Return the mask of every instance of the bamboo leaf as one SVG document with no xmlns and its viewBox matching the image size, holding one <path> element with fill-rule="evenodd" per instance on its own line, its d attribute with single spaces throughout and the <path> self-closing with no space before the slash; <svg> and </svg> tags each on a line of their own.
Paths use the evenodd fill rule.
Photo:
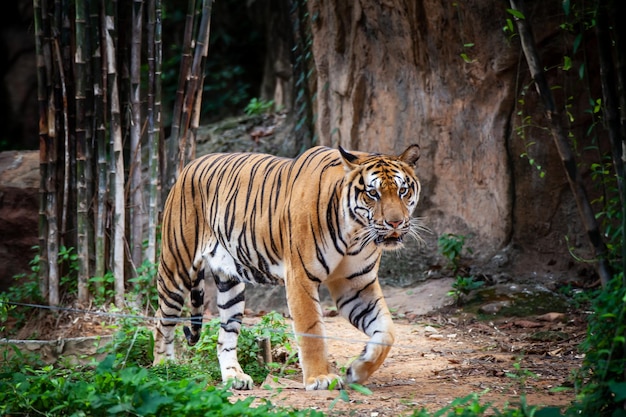
<svg viewBox="0 0 626 417">
<path fill-rule="evenodd" d="M 524 14 L 518 10 L 510 8 L 509 9 L 508 7 L 507 12 L 513 16 L 518 19 L 524 20 L 525 18 Z"/>
</svg>

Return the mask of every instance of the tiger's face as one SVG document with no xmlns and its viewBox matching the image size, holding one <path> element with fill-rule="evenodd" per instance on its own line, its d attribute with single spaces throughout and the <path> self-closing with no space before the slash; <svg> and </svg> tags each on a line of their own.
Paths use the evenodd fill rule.
<svg viewBox="0 0 626 417">
<path fill-rule="evenodd" d="M 362 248 L 372 242 L 383 249 L 390 250 L 397 249 L 403 246 L 405 237 L 411 236 L 419 240 L 419 233 L 422 229 L 419 219 L 411 217 L 419 199 L 421 185 L 414 171 L 415 163 L 419 157 L 419 149 L 417 145 L 413 145 L 397 158 L 387 156 L 351 154 L 340 148 L 345 164 L 349 170 L 350 182 L 351 186 L 348 195 L 350 216 L 357 222 L 360 227 L 355 237 Z"/>
</svg>

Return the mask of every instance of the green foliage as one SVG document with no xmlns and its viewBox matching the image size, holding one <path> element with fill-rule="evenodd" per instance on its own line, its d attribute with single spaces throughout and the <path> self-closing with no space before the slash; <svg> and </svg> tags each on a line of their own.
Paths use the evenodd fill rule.
<svg viewBox="0 0 626 417">
<path fill-rule="evenodd" d="M 272 312 L 262 317 L 260 322 L 250 327 L 242 325 L 238 341 L 238 359 L 245 373 L 251 376 L 256 383 L 262 382 L 271 371 L 277 371 L 288 374 L 286 367 L 296 361 L 297 350 L 293 348 L 289 338 L 290 330 L 284 319 L 279 313 Z M 220 371 L 217 356 L 217 344 L 220 322 L 217 318 L 209 321 L 203 328 L 199 342 L 192 353 L 191 362 L 200 362 L 217 381 L 220 377 Z M 258 339 L 269 338 L 272 348 L 282 346 L 288 353 L 287 363 L 283 364 L 261 364 L 259 360 L 260 350 Z"/>
<path fill-rule="evenodd" d="M 0 369 L 0 415 L 95 416 L 128 415 L 143 416 L 165 416 L 169 415 L 202 416 L 322 416 L 320 412 L 311 410 L 291 411 L 277 409 L 268 402 L 256 404 L 251 407 L 254 397 L 230 402 L 231 393 L 225 389 L 208 386 L 206 380 L 201 378 L 176 380 L 165 380 L 140 367 L 121 367 L 113 354 L 96 366 L 70 370 L 49 365 L 42 368 L 25 367 L 17 372 L 10 372 L 6 369 Z"/>
<path fill-rule="evenodd" d="M 136 276 L 127 280 L 132 284 L 128 294 L 132 298 L 136 298 L 138 296 L 151 307 L 151 311 L 156 311 L 158 307 L 158 294 L 155 279 L 157 275 L 158 263 L 153 263 L 148 260 L 144 260 L 141 266 L 136 269 Z"/>
<path fill-rule="evenodd" d="M 33 258 L 29 263 L 31 274 L 22 273 L 16 275 L 12 278 L 20 283 L 10 287 L 6 293 L 9 299 L 14 302 L 37 302 L 42 301 L 42 299 L 38 282 L 38 276 L 40 268 L 40 258 L 38 251 L 38 246 L 33 246 L 32 249 L 37 252 Z"/>
<path fill-rule="evenodd" d="M 100 349 L 99 353 L 110 353 L 121 367 L 130 366 L 137 366 L 146 367 L 151 365 L 153 361 L 154 340 L 152 332 L 146 327 L 137 324 L 138 320 L 133 318 L 126 318 L 121 320 L 113 337 L 112 341 Z"/>
<path fill-rule="evenodd" d="M 18 303 L 40 303 L 44 300 L 41 295 L 38 279 L 40 258 L 37 253 L 29 263 L 31 272 L 27 274 L 25 273 L 17 274 L 12 278 L 17 282 L 0 294 L 7 302 Z M 22 326 L 30 315 L 32 310 L 26 307 L 18 306 L 11 306 L 13 307 L 6 311 L 7 315 L 15 319 L 15 327 L 18 328 Z M 38 246 L 33 246 L 32 249 L 38 252 Z M 6 329 L 0 329 L 1 333 Z"/>
<path fill-rule="evenodd" d="M 521 396 L 519 404 L 514 406 L 507 406 L 502 410 L 493 407 L 491 403 L 481 403 L 480 398 L 485 392 L 479 394 L 475 393 L 453 400 L 449 405 L 435 412 L 431 412 L 424 408 L 414 411 L 411 417 L 452 417 L 456 416 L 471 417 L 491 416 L 506 417 L 563 417 L 558 407 L 547 407 L 541 408 L 534 406 L 529 406 L 526 401 L 525 396 Z"/>
<path fill-rule="evenodd" d="M 445 257 L 448 261 L 447 267 L 455 271 L 459 268 L 459 264 L 464 248 L 466 237 L 463 235 L 458 235 L 451 233 L 441 235 L 438 239 L 438 247 L 439 253 Z M 467 252 L 471 253 L 471 249 L 466 249 Z"/>
<path fill-rule="evenodd" d="M 614 415 L 624 407 L 618 398 L 623 398 L 625 394 L 623 383 L 626 366 L 626 288 L 624 281 L 623 272 L 616 275 L 607 288 L 604 288 L 593 302 L 592 306 L 594 313 L 590 316 L 587 337 L 580 347 L 585 354 L 585 358 L 581 369 L 577 376 L 577 384 L 580 392 L 579 399 L 575 407 L 581 415 L 607 416 Z"/>
<path fill-rule="evenodd" d="M 256 115 L 260 115 L 265 114 L 271 112 L 274 106 L 274 101 L 272 100 L 267 101 L 256 98 L 252 98 L 244 110 L 245 113 L 250 116 Z"/>
<path fill-rule="evenodd" d="M 155 278 L 157 271 L 158 263 L 153 263 L 145 259 L 141 265 L 136 270 L 136 276 L 127 280 L 131 284 L 126 295 L 130 299 L 135 299 L 139 298 L 148 303 L 151 311 L 156 311 L 158 304 L 158 295 L 155 283 Z M 107 271 L 103 277 L 93 277 L 89 278 L 89 290 L 95 305 L 100 306 L 105 305 L 113 300 L 115 296 L 115 277 L 112 271 Z"/>
<path fill-rule="evenodd" d="M 107 271 L 103 277 L 93 277 L 89 278 L 89 291 L 93 298 L 93 301 L 96 306 L 102 306 L 114 298 L 115 294 L 114 283 L 115 285 L 115 277 L 112 271 Z"/>
<path fill-rule="evenodd" d="M 16 307 L 13 305 L 9 304 L 9 297 L 4 293 L 0 295 L 0 332 L 4 332 L 5 328 L 4 323 L 8 320 L 9 316 L 9 312 Z"/>
<path fill-rule="evenodd" d="M 477 289 L 483 286 L 486 283 L 483 281 L 476 280 L 474 276 L 460 276 L 458 274 L 455 280 L 452 285 L 452 289 L 446 295 L 453 297 L 457 305 L 460 305 L 464 297 L 468 295 L 472 291 Z"/>
<path fill-rule="evenodd" d="M 60 285 L 64 290 L 66 295 L 74 296 L 77 294 L 78 282 L 77 282 L 79 266 L 78 256 L 73 247 L 66 247 L 62 245 L 59 249 L 57 258 L 58 260 L 58 264 L 62 267 L 63 273 L 60 279 Z"/>
<path fill-rule="evenodd" d="M 592 178 L 596 187 L 600 194 L 592 203 L 597 207 L 596 218 L 602 230 L 609 253 L 609 260 L 613 265 L 621 263 L 622 246 L 624 243 L 622 239 L 623 227 L 623 216 L 622 205 L 618 189 L 617 179 L 612 170 L 612 161 L 610 156 L 605 155 L 602 162 L 598 163 L 592 163 L 590 167 Z"/>
<path fill-rule="evenodd" d="M 253 91 L 258 91 L 263 75 L 263 62 L 265 49 L 264 38 L 261 29 L 250 15 L 247 7 L 241 7 L 241 2 L 237 0 L 223 0 L 212 4 L 212 15 L 221 17 L 211 21 L 209 44 L 209 59 L 206 60 L 201 113 L 203 120 L 214 120 L 239 113 L 250 99 Z M 186 8 L 175 2 L 165 1 L 163 5 L 163 58 L 162 79 L 163 101 L 164 108 L 172 108 L 178 86 L 178 82 L 182 52 L 182 45 L 180 37 L 184 30 Z"/>
<path fill-rule="evenodd" d="M 525 392 L 526 386 L 526 382 L 529 378 L 536 379 L 540 377 L 531 371 L 522 367 L 522 363 L 523 357 L 519 357 L 517 361 L 513 363 L 513 370 L 505 372 L 506 376 L 516 381 L 519 387 L 519 391 Z"/>
</svg>

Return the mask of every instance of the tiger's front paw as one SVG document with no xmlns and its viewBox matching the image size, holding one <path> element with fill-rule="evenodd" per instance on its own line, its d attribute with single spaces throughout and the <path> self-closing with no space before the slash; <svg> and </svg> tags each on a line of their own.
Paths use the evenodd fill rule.
<svg viewBox="0 0 626 417">
<path fill-rule="evenodd" d="M 354 383 L 361 384 L 365 382 L 369 377 L 378 367 L 374 363 L 367 361 L 365 361 L 359 358 L 353 361 L 346 373 L 346 377 L 348 384 Z"/>
<path fill-rule="evenodd" d="M 344 388 L 344 383 L 343 379 L 339 376 L 335 374 L 328 374 L 324 375 L 320 375 L 316 377 L 310 377 L 306 379 L 305 384 L 305 390 L 326 390 L 331 387 L 338 390 Z"/>
<path fill-rule="evenodd" d="M 224 372 L 222 376 L 222 380 L 232 388 L 239 390 L 249 390 L 253 388 L 253 381 L 251 377 L 242 371 L 238 370 L 233 370 L 228 372 Z"/>
</svg>

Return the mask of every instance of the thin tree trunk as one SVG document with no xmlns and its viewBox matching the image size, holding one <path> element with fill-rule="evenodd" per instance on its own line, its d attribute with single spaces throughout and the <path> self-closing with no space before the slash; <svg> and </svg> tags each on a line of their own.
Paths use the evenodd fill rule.
<svg viewBox="0 0 626 417">
<path fill-rule="evenodd" d="M 164 188 L 164 198 L 168 195 L 181 169 L 179 150 L 180 144 L 179 140 L 181 125 L 181 121 L 187 81 L 190 76 L 192 57 L 192 43 L 195 12 L 195 0 L 188 0 L 188 8 L 186 17 L 185 30 L 183 40 L 181 60 L 176 95 L 172 114 L 171 131 L 166 159 L 165 177 L 163 182 Z"/>
<path fill-rule="evenodd" d="M 108 167 L 109 162 L 107 158 L 106 141 L 105 111 L 106 107 L 106 87 L 105 83 L 107 71 L 106 63 L 102 58 L 101 47 L 106 43 L 101 41 L 100 28 L 105 28 L 100 2 L 90 1 L 90 7 L 92 50 L 92 57 L 94 84 L 94 136 L 97 164 L 97 179 L 98 183 L 96 195 L 97 204 L 94 210 L 95 233 L 94 238 L 95 250 L 94 248 L 95 264 L 94 277 L 104 277 L 106 270 L 106 261 L 107 257 L 106 246 L 106 220 L 108 216 L 108 212 L 106 203 L 109 196 L 107 191 Z M 95 287 L 96 292 L 100 293 L 103 284 L 96 280 Z"/>
<path fill-rule="evenodd" d="M 576 164 L 575 157 L 562 127 L 559 113 L 557 112 L 553 95 L 544 73 L 528 20 L 528 16 L 525 13 L 523 0 L 510 0 L 511 8 L 522 13 L 525 17 L 515 19 L 519 31 L 522 48 L 533 79 L 536 85 L 538 92 L 544 103 L 546 115 L 550 123 L 550 127 L 554 141 L 564 166 L 569 183 L 577 204 L 579 213 L 595 256 L 597 260 L 597 271 L 604 287 L 608 283 L 611 277 L 611 272 L 606 258 L 607 252 L 603 241 L 579 171 Z"/>
<path fill-rule="evenodd" d="M 72 239 L 67 240 L 68 232 L 68 221 L 72 215 L 70 209 L 71 182 L 73 177 L 72 163 L 74 155 L 71 151 L 70 132 L 70 112 L 68 100 L 68 94 L 72 94 L 70 88 L 72 73 L 68 70 L 72 67 L 68 64 L 73 61 L 69 48 L 71 32 L 70 25 L 69 2 L 61 2 L 59 14 L 60 19 L 55 26 L 58 37 L 53 33 L 57 67 L 61 89 L 62 107 L 62 123 L 59 127 L 58 131 L 63 133 L 63 140 L 62 144 L 63 156 L 63 189 L 60 190 L 62 203 L 61 226 L 59 237 L 61 246 L 68 246 L 72 245 Z"/>
<path fill-rule="evenodd" d="M 301 147 L 306 149 L 313 145 L 313 134 L 314 130 L 313 113 L 312 105 L 313 101 L 311 97 L 313 92 L 317 90 L 316 81 L 315 68 L 311 62 L 312 58 L 311 48 L 312 44 L 310 23 L 306 3 L 300 0 L 296 0 L 296 5 L 292 8 L 291 17 L 294 40 L 293 60 L 294 64 L 293 70 L 294 84 L 294 103 L 290 103 L 294 108 L 295 125 L 294 132 L 294 145 L 301 144 Z"/>
<path fill-rule="evenodd" d="M 154 0 L 149 0 L 148 7 L 148 37 L 147 41 L 148 47 L 147 57 L 148 63 L 148 82 L 147 103 L 148 137 L 149 154 L 148 161 L 149 180 L 148 221 L 148 241 L 145 254 L 145 259 L 152 264 L 156 263 L 157 227 L 158 219 L 159 175 L 159 146 L 161 94 L 160 82 L 161 76 L 161 33 L 161 12 L 160 1 Z"/>
<path fill-rule="evenodd" d="M 130 72 L 130 105 L 131 109 L 130 138 L 131 155 L 129 180 L 130 184 L 130 201 L 129 214 L 130 236 L 130 249 L 133 266 L 133 275 L 137 275 L 135 271 L 142 263 L 142 248 L 143 238 L 142 221 L 143 215 L 142 182 L 141 141 L 143 120 L 141 106 L 141 50 L 143 23 L 143 0 L 134 0 L 132 7 L 132 26 Z"/>
<path fill-rule="evenodd" d="M 47 75 L 47 70 L 50 66 L 45 64 L 50 62 L 49 44 L 45 42 L 44 22 L 47 18 L 47 10 L 42 10 L 41 0 L 34 0 L 33 6 L 34 10 L 34 21 L 35 31 L 38 92 L 39 126 L 40 169 L 39 212 L 39 252 L 40 256 L 39 267 L 39 286 L 42 297 L 47 300 L 48 292 L 48 250 L 47 246 L 48 222 L 46 210 L 47 200 L 47 179 L 49 174 L 50 142 L 47 108 L 48 102 L 47 86 L 50 79 Z"/>
<path fill-rule="evenodd" d="M 200 121 L 205 69 L 208 52 L 210 31 L 211 13 L 213 0 L 205 0 L 203 4 L 201 25 L 199 30 L 198 41 L 196 44 L 196 54 L 192 71 L 197 70 L 195 91 L 193 95 L 193 110 L 191 116 L 190 124 L 186 141 L 188 145 L 185 164 L 195 158 L 196 142 L 196 136 Z"/>
<path fill-rule="evenodd" d="M 115 305 L 120 308 L 124 307 L 125 281 L 124 269 L 125 227 L 124 168 L 121 122 L 120 102 L 117 75 L 116 44 L 115 40 L 116 32 L 114 9 L 116 2 L 112 1 L 106 1 L 106 42 L 108 77 L 109 103 L 111 115 L 110 126 L 110 135 L 111 151 L 113 158 L 110 168 L 112 176 L 112 193 L 114 197 L 113 220 L 113 272 L 115 279 Z"/>
<path fill-rule="evenodd" d="M 89 221 L 86 172 L 88 168 L 86 153 L 88 148 L 86 139 L 88 127 L 86 117 L 86 102 L 87 66 L 86 59 L 88 55 L 85 44 L 87 40 L 86 17 L 85 5 L 83 0 L 76 0 L 75 5 L 75 52 L 74 56 L 76 89 L 75 93 L 76 121 L 75 135 L 76 139 L 76 180 L 77 186 L 76 205 L 78 273 L 78 303 L 85 305 L 89 299 L 88 285 L 89 273 L 89 235 L 88 231 Z"/>
</svg>

